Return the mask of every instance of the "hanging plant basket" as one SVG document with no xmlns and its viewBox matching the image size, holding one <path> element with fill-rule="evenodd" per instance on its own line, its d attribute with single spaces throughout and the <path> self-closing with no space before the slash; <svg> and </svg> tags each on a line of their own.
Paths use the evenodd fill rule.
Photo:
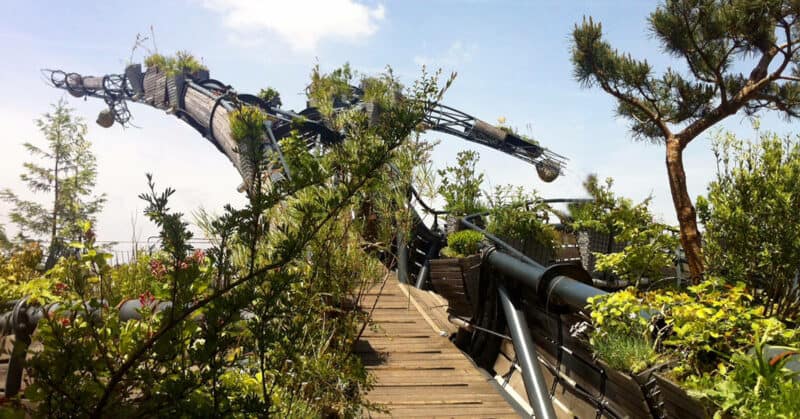
<svg viewBox="0 0 800 419">
<path fill-rule="evenodd" d="M 477 290 L 482 257 L 477 254 L 461 258 L 453 258 L 435 259 L 430 261 L 430 278 L 435 292 L 443 296 L 449 302 L 448 313 L 467 319 L 472 318 L 473 310 L 474 296 Z"/>
</svg>

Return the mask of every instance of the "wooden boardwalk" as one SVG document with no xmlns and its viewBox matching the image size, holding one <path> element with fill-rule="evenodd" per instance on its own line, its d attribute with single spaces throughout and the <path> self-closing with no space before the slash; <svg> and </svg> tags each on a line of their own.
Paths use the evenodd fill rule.
<svg viewBox="0 0 800 419">
<path fill-rule="evenodd" d="M 377 378 L 375 386 L 366 396 L 369 401 L 385 405 L 389 410 L 388 414 L 371 412 L 367 416 L 424 417 L 472 417 L 495 418 L 504 417 L 515 418 L 520 416 L 491 383 L 492 378 L 483 374 L 449 341 L 448 335 L 456 329 L 446 319 L 446 302 L 435 294 L 399 284 L 395 278 L 389 278 L 380 292 L 380 284 L 372 289 L 364 299 L 361 307 L 369 311 L 378 297 L 373 316 L 375 327 L 366 331 L 356 348 L 367 367 Z"/>
</svg>

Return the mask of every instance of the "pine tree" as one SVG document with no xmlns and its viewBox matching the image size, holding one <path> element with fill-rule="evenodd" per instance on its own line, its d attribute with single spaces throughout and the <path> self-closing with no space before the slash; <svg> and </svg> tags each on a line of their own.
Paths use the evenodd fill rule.
<svg viewBox="0 0 800 419">
<path fill-rule="evenodd" d="M 686 253 L 692 276 L 696 280 L 704 271 L 700 236 L 697 225 L 695 208 L 688 193 L 683 162 L 683 153 L 689 143 L 710 127 L 741 110 L 750 116 L 764 109 L 777 110 L 789 119 L 800 115 L 800 75 L 798 69 L 798 19 L 800 3 L 792 0 L 666 0 L 648 18 L 651 31 L 666 53 L 687 64 L 686 71 L 670 68 L 660 75 L 656 75 L 647 61 L 635 59 L 614 49 L 603 39 L 601 25 L 590 18 L 575 26 L 573 34 L 572 59 L 576 79 L 587 87 L 598 86 L 617 99 L 617 113 L 631 121 L 631 131 L 637 138 L 664 144 L 666 149 L 666 164 L 673 201 L 681 229 L 681 241 Z"/>
<path fill-rule="evenodd" d="M 9 189 L 0 191 L 0 198 L 12 204 L 13 208 L 9 215 L 10 219 L 19 229 L 18 238 L 22 240 L 41 240 L 47 238 L 50 243 L 45 267 L 49 269 L 67 249 L 66 242 L 79 239 L 81 234 L 80 220 L 94 222 L 105 201 L 104 195 L 93 195 L 97 173 L 96 160 L 91 151 L 91 144 L 85 137 L 88 128 L 81 119 L 73 115 L 73 109 L 68 107 L 63 99 L 53 106 L 52 112 L 45 114 L 35 122 L 48 144 L 43 148 L 30 143 L 23 143 L 26 149 L 38 162 L 23 163 L 24 171 L 19 177 L 31 192 L 49 194 L 51 198 L 47 205 L 23 199 Z"/>
<path fill-rule="evenodd" d="M 4 226 L 0 223 L 0 251 L 5 250 L 11 247 L 11 243 L 7 237 Z"/>
</svg>

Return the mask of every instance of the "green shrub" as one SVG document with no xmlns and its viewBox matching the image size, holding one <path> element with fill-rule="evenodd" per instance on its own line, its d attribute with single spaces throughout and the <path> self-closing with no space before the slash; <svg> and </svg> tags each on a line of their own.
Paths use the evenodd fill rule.
<svg viewBox="0 0 800 419">
<path fill-rule="evenodd" d="M 529 243 L 534 242 L 548 249 L 554 249 L 558 236 L 553 226 L 547 223 L 549 206 L 541 201 L 534 191 L 528 195 L 522 187 L 514 188 L 510 185 L 497 187 L 489 200 L 490 209 L 487 230 L 503 239 L 517 241 L 524 247 Z"/>
<path fill-rule="evenodd" d="M 328 118 L 332 118 L 335 100 L 347 99 L 352 93 L 351 86 L 355 75 L 348 63 L 328 74 L 323 73 L 317 64 L 312 71 L 311 82 L 307 89 L 307 95 L 312 105 L 318 109 L 322 115 Z"/>
<path fill-rule="evenodd" d="M 267 103 L 271 103 L 275 106 L 281 106 L 282 104 L 279 92 L 275 89 L 271 87 L 266 87 L 268 88 L 263 88 L 259 90 L 258 97 Z"/>
<path fill-rule="evenodd" d="M 770 358 L 765 351 L 765 344 L 768 333 L 756 338 L 754 346 L 746 351 L 742 350 L 736 351 L 731 357 L 729 365 L 721 365 L 719 369 L 711 374 L 705 374 L 701 377 L 694 377 L 686 383 L 689 388 L 689 393 L 695 397 L 709 400 L 719 408 L 714 417 L 731 416 L 745 418 L 795 418 L 800 410 L 800 382 L 795 380 L 798 374 L 785 367 L 788 361 L 798 356 L 800 348 L 792 347 L 772 347 L 782 352 Z"/>
<path fill-rule="evenodd" d="M 475 254 L 479 251 L 481 242 L 484 238 L 483 234 L 472 230 L 464 230 L 451 234 L 447 238 L 448 246 L 441 251 L 445 256 L 452 257 L 462 257 Z"/>
<path fill-rule="evenodd" d="M 157 53 L 152 54 L 145 58 L 144 64 L 148 68 L 156 68 L 170 76 L 183 73 L 191 74 L 200 71 L 207 70 L 206 66 L 199 62 L 192 54 L 187 51 L 177 51 L 174 56 L 167 56 Z"/>
<path fill-rule="evenodd" d="M 718 134 L 714 143 L 718 172 L 714 181 L 708 186 L 708 197 L 699 197 L 697 205 L 699 217 L 706 230 L 704 251 L 710 273 L 722 276 L 732 283 L 743 280 L 756 298 L 764 305 L 767 315 L 775 314 L 790 321 L 800 320 L 800 290 L 795 283 L 800 266 L 800 155 L 800 143 L 768 133 L 762 134 L 758 143 L 747 143 L 729 134 Z"/>
<path fill-rule="evenodd" d="M 441 181 L 438 191 L 446 201 L 445 210 L 456 216 L 463 216 L 485 211 L 485 206 L 481 201 L 481 187 L 485 174 L 476 174 L 476 167 L 479 157 L 477 152 L 469 150 L 458 152 L 457 159 L 457 164 L 438 171 Z"/>
<path fill-rule="evenodd" d="M 652 344 L 646 337 L 639 334 L 624 334 L 617 332 L 611 332 L 607 333 L 598 333 L 592 337 L 591 344 L 596 356 L 603 360 L 613 369 L 633 373 L 637 373 L 651 366 L 658 359 L 658 355 L 654 349 Z"/>
<path fill-rule="evenodd" d="M 643 278 L 660 279 L 665 271 L 673 265 L 673 254 L 678 245 L 678 238 L 669 232 L 666 225 L 656 222 L 649 207 L 651 198 L 646 199 L 638 204 L 634 204 L 630 199 L 619 197 L 612 191 L 613 179 L 607 178 L 602 185 L 595 175 L 590 175 L 584 183 L 584 187 L 593 199 L 593 202 L 569 205 L 571 221 L 570 226 L 575 230 L 590 230 L 610 235 L 614 243 L 625 243 L 623 251 L 608 253 L 595 253 L 596 260 L 595 271 L 614 273 L 621 279 L 634 283 Z"/>
<path fill-rule="evenodd" d="M 652 340 L 661 360 L 673 360 L 675 365 L 670 374 L 678 381 L 688 382 L 726 368 L 731 368 L 730 363 L 731 356 L 738 351 L 746 351 L 759 336 L 765 343 L 780 344 L 795 342 L 798 336 L 798 330 L 789 328 L 777 318 L 764 316 L 764 307 L 756 303 L 742 282 L 732 286 L 717 278 L 711 278 L 682 292 L 660 290 L 645 292 L 640 292 L 632 288 L 590 299 L 588 307 L 595 330 L 589 343 L 599 352 L 594 345 L 595 337 L 606 335 L 623 336 L 640 336 Z M 654 323 L 644 317 L 659 321 Z"/>
<path fill-rule="evenodd" d="M 231 112 L 229 117 L 231 132 L 234 139 L 238 142 L 246 140 L 261 140 L 265 133 L 264 123 L 266 122 L 267 116 L 262 110 L 254 106 L 244 106 Z"/>
</svg>

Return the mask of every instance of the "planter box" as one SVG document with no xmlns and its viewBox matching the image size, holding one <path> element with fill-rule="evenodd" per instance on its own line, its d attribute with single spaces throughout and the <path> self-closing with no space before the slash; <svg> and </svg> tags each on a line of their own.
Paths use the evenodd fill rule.
<svg viewBox="0 0 800 419">
<path fill-rule="evenodd" d="M 577 233 L 578 237 L 577 241 L 581 256 L 581 260 L 584 267 L 588 272 L 592 273 L 593 277 L 602 277 L 602 279 L 612 279 L 604 277 L 607 275 L 595 272 L 596 257 L 594 253 L 608 254 L 622 251 L 625 247 L 625 243 L 617 243 L 612 235 L 594 230 L 582 230 Z"/>
<path fill-rule="evenodd" d="M 530 258 L 542 265 L 547 266 L 556 261 L 556 254 L 555 249 L 549 247 L 541 244 L 540 242 L 531 237 L 531 238 L 525 240 L 513 239 L 506 239 L 501 237 L 501 239 Z"/>
<path fill-rule="evenodd" d="M 143 83 L 145 95 L 145 100 L 147 103 L 159 108 L 165 109 L 168 105 L 167 100 L 167 80 L 166 73 L 156 68 L 148 68 L 145 73 Z"/>
<path fill-rule="evenodd" d="M 168 105 L 173 109 L 184 109 L 183 96 L 183 92 L 185 84 L 185 74 L 178 74 L 167 78 L 167 91 Z"/>
<path fill-rule="evenodd" d="M 713 417 L 714 409 L 710 408 L 687 394 L 683 389 L 669 379 L 658 373 L 654 373 L 653 377 L 655 380 L 658 391 L 658 396 L 662 406 L 662 412 L 666 417 L 671 418 L 702 419 Z"/>
<path fill-rule="evenodd" d="M 663 371 L 664 365 L 658 365 L 637 374 L 631 374 L 613 369 L 602 360 L 593 358 L 591 350 L 582 338 L 573 336 L 574 326 L 583 320 L 578 314 L 558 315 L 546 313 L 535 305 L 528 305 L 526 312 L 530 327 L 540 356 L 549 361 L 551 365 L 559 365 L 562 372 L 579 386 L 593 396 L 604 401 L 610 408 L 623 417 L 639 418 L 644 417 L 686 419 L 700 419 L 712 417 L 715 409 L 692 397 L 675 383 L 658 372 Z"/>
<path fill-rule="evenodd" d="M 463 258 L 434 259 L 430 261 L 430 279 L 435 291 L 449 301 L 448 313 L 469 319 L 473 314 L 474 297 L 477 292 L 481 260 L 480 255 L 474 255 Z"/>
<path fill-rule="evenodd" d="M 144 94 L 143 79 L 143 75 L 141 69 L 141 64 L 131 64 L 126 67 L 125 72 L 125 76 L 131 88 L 136 99 L 141 98 Z"/>
</svg>

